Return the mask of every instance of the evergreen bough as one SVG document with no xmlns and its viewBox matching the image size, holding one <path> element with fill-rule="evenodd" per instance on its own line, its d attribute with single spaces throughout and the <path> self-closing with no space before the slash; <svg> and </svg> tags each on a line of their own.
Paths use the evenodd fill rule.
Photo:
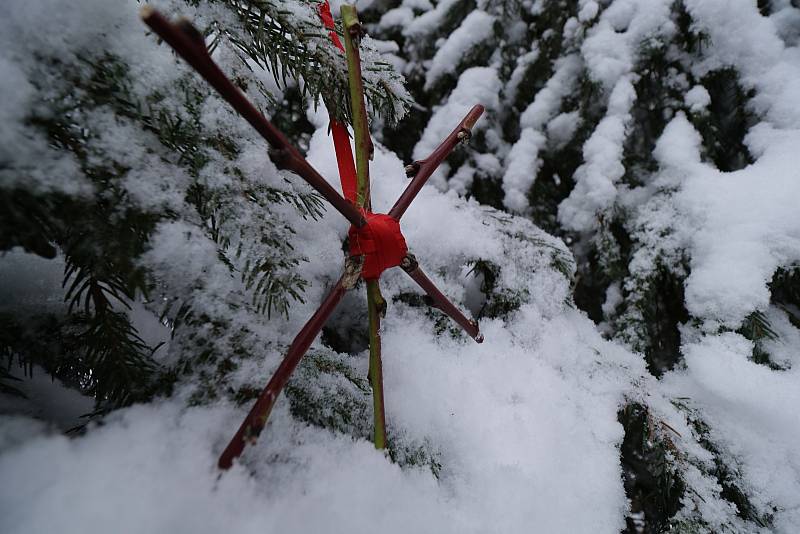
<svg viewBox="0 0 800 534">
<path fill-rule="evenodd" d="M 197 372 L 208 387 L 197 391 L 196 399 L 208 398 L 231 370 L 229 352 L 248 354 L 259 341 L 250 328 L 229 319 L 222 311 L 285 316 L 293 301 L 302 301 L 307 282 L 294 271 L 305 258 L 291 247 L 292 227 L 269 214 L 291 209 L 303 217 L 319 218 L 325 207 L 316 192 L 292 185 L 288 177 L 266 181 L 239 167 L 239 158 L 250 140 L 221 126 L 210 126 L 203 121 L 203 109 L 218 98 L 183 69 L 167 84 L 142 87 L 131 75 L 131 58 L 98 48 L 42 52 L 35 65 L 35 105 L 26 118 L 34 141 L 42 137 L 51 156 L 76 162 L 69 179 L 82 185 L 71 190 L 38 185 L 37 168 L 28 161 L 0 162 L 0 252 L 17 250 L 64 262 L 64 308 L 25 314 L 5 314 L 0 350 L 7 360 L 0 381 L 4 391 L 21 395 L 9 370 L 18 363 L 31 373 L 36 366 L 94 398 L 100 413 L 169 391 L 178 375 Z M 288 2 L 189 2 L 179 5 L 205 23 L 202 31 L 211 50 L 219 50 L 236 71 L 236 80 L 264 110 L 282 120 L 283 100 L 264 86 L 262 70 L 273 75 L 286 95 L 324 102 L 339 120 L 349 121 L 346 67 L 320 22 L 315 1 L 295 0 Z M 170 281 L 170 265 L 155 266 L 142 260 L 160 231 L 169 223 L 185 225 L 192 237 L 214 245 L 218 267 L 240 282 L 236 294 L 221 299 L 202 279 L 183 286 Z M 399 76 L 366 41 L 362 57 L 369 108 L 389 125 L 402 117 L 410 100 Z M 153 357 L 159 346 L 148 346 L 131 321 L 130 309 L 140 304 L 159 317 L 171 332 L 174 357 Z M 144 149 L 149 161 L 131 161 L 106 141 L 110 128 L 122 128 Z M 163 201 L 147 202 L 132 196 L 132 180 L 149 181 Z M 287 133 L 302 142 L 304 131 L 295 129 Z M 219 300 L 219 306 L 209 306 L 209 298 Z M 218 335 L 207 335 L 210 323 Z"/>
</svg>

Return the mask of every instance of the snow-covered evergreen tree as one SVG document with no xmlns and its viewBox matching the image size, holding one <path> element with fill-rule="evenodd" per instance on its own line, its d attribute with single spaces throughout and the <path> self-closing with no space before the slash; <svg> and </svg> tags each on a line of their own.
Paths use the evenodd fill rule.
<svg viewBox="0 0 800 534">
<path fill-rule="evenodd" d="M 13 308 L 4 318 L 4 350 L 29 366 L 35 364 L 96 398 L 99 407 L 124 405 L 166 390 L 182 372 L 198 373 L 211 382 L 229 371 L 231 352 L 244 354 L 268 342 L 237 321 L 237 315 L 287 316 L 291 303 L 301 301 L 308 282 L 295 269 L 308 258 L 292 247 L 292 217 L 318 219 L 324 211 L 322 199 L 308 188 L 290 180 L 270 162 L 261 140 L 234 116 L 208 86 L 145 33 L 128 8 L 88 4 L 66 21 L 74 25 L 62 37 L 30 36 L 26 30 L 44 6 L 17 10 L 4 33 L 8 54 L 6 75 L 10 99 L 3 150 L 2 249 L 16 248 L 64 263 L 65 307 L 33 308 L 34 318 L 14 317 Z M 248 95 L 303 145 L 313 130 L 292 92 L 326 104 L 346 120 L 346 73 L 318 18 L 315 2 L 299 2 L 290 9 L 270 1 L 248 6 L 237 1 L 193 8 L 179 1 L 173 7 L 192 14 L 205 28 L 210 49 Z M 407 96 L 397 76 L 385 65 L 367 55 L 367 88 L 371 104 L 391 122 L 402 116 Z M 187 338 L 164 349 L 174 358 L 167 367 L 152 360 L 153 349 L 141 338 L 125 311 L 140 301 L 170 328 L 172 337 Z M 127 42 L 112 33 L 120 26 Z M 183 361 L 189 345 L 196 354 Z"/>
<path fill-rule="evenodd" d="M 397 271 L 382 278 L 389 307 L 382 331 L 389 447 L 386 456 L 371 447 L 371 390 L 367 378 L 366 315 L 359 292 L 348 295 L 294 375 L 261 441 L 220 478 L 214 460 L 300 328 L 341 272 L 347 223 L 294 174 L 276 168 L 262 139 L 139 21 L 134 0 L 10 1 L 0 31 L 0 352 L 8 358 L 0 372 L 0 521 L 2 532 L 102 531 L 415 532 L 796 532 L 800 526 L 800 363 L 800 174 L 794 160 L 800 141 L 800 7 L 790 0 L 362 0 L 356 2 L 367 30 L 364 72 L 376 149 L 372 166 L 374 207 L 383 212 L 405 186 L 404 165 L 425 157 L 476 102 L 487 108 L 469 143 L 452 154 L 403 220 L 403 231 L 429 273 L 449 296 L 482 322 L 486 343 L 474 346 Z M 171 16 L 185 15 L 202 30 L 214 60 L 338 189 L 337 167 L 328 133 L 329 117 L 349 121 L 346 65 L 319 20 L 317 0 L 168 1 L 156 5 Z M 44 26 L 58 14 L 57 32 Z"/>
<path fill-rule="evenodd" d="M 664 378 L 668 393 L 694 426 L 689 436 L 662 435 L 661 441 L 700 444 L 704 455 L 684 451 L 662 463 L 650 445 L 641 444 L 623 453 L 634 511 L 643 511 L 646 530 L 658 530 L 667 522 L 682 527 L 720 529 L 704 515 L 710 499 L 694 487 L 694 469 L 716 478 L 720 489 L 712 498 L 722 507 L 732 503 L 744 523 L 727 523 L 734 530 L 780 525 L 772 519 L 797 506 L 776 496 L 798 479 L 797 470 L 778 477 L 780 462 L 794 462 L 780 452 L 770 461 L 765 456 L 771 439 L 791 439 L 781 434 L 742 430 L 738 403 L 756 402 L 753 412 L 780 418 L 780 425 L 796 426 L 795 416 L 760 399 L 743 399 L 736 390 L 761 379 L 779 390 L 773 400 L 797 398 L 781 387 L 791 374 L 798 321 L 797 212 L 781 199 L 796 198 L 798 175 L 792 169 L 790 148 L 796 142 L 796 64 L 798 7 L 789 2 L 638 1 L 420 2 L 374 2 L 374 33 L 397 44 L 395 62 L 409 78 L 409 88 L 424 108 L 413 110 L 405 122 L 434 132 L 449 109 L 463 106 L 466 94 L 490 96 L 496 119 L 483 134 L 483 143 L 465 161 L 453 162 L 438 186 L 526 216 L 568 241 L 578 263 L 575 300 L 609 337 L 642 354 L 655 377 L 676 369 Z M 619 413 L 630 440 L 643 434 L 639 425 L 652 415 L 634 403 Z M 387 133 L 386 142 L 392 148 L 417 154 L 424 139 L 414 148 Z M 650 480 L 654 463 L 669 465 L 670 477 Z M 733 365 L 739 370 L 741 383 L 724 371 Z M 713 360 L 720 366 L 718 373 L 703 374 Z M 769 464 L 775 477 L 760 478 Z M 714 457 L 713 464 L 698 461 L 703 455 Z"/>
</svg>

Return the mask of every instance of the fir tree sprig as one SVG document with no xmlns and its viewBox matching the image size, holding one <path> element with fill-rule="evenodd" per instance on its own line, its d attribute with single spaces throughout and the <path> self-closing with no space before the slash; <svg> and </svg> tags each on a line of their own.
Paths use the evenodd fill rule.
<svg viewBox="0 0 800 534">
<path fill-rule="evenodd" d="M 210 41 L 209 48 L 212 52 L 223 39 L 228 40 L 244 59 L 270 71 L 278 82 L 284 87 L 298 82 L 303 95 L 311 97 L 315 103 L 323 102 L 333 117 L 341 122 L 351 123 L 349 95 L 347 88 L 347 70 L 342 55 L 332 44 L 317 12 L 319 1 L 303 0 L 289 4 L 278 0 L 223 0 L 224 4 L 235 14 L 240 24 L 233 27 L 216 20 L 205 30 Z M 389 125 L 396 124 L 404 115 L 412 100 L 403 85 L 401 76 L 369 44 L 368 39 L 364 44 L 364 89 L 371 112 L 380 116 Z"/>
</svg>

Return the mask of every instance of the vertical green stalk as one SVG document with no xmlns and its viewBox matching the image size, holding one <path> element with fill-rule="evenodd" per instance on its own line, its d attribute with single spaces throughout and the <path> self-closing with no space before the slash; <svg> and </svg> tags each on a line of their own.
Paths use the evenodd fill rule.
<svg viewBox="0 0 800 534">
<path fill-rule="evenodd" d="M 372 148 L 367 117 L 359 49 L 361 34 L 361 27 L 354 5 L 341 5 L 341 14 L 344 26 L 344 39 L 347 60 L 352 119 L 355 141 L 357 180 L 357 205 L 370 211 L 371 203 L 369 181 L 369 164 Z M 380 324 L 381 313 L 385 308 L 385 302 L 381 294 L 378 280 L 366 280 L 368 312 L 370 351 L 369 377 L 373 392 L 374 424 L 374 444 L 377 449 L 384 449 L 386 445 L 386 437 L 384 407 L 381 353 Z"/>
<path fill-rule="evenodd" d="M 359 45 L 362 31 L 355 6 L 346 4 L 341 6 L 341 15 L 343 19 L 345 48 L 348 67 L 348 76 L 351 106 L 352 121 L 354 133 L 356 165 L 358 181 L 357 194 L 357 204 L 369 210 L 371 206 L 369 187 L 369 163 L 372 147 L 365 104 L 364 87 L 362 78 Z"/>
<path fill-rule="evenodd" d="M 376 449 L 384 449 L 386 445 L 385 414 L 384 407 L 382 369 L 380 328 L 381 310 L 386 304 L 380 292 L 378 280 L 367 280 L 367 292 L 369 323 L 370 358 L 369 377 L 373 392 L 374 426 L 374 433 L 373 438 Z"/>
</svg>

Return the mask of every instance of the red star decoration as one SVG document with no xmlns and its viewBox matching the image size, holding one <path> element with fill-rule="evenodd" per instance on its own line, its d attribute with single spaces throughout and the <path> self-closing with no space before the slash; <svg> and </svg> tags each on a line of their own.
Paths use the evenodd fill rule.
<svg viewBox="0 0 800 534">
<path fill-rule="evenodd" d="M 246 120 L 251 124 L 273 149 L 269 155 L 278 167 L 295 172 L 320 194 L 352 224 L 349 231 L 350 254 L 342 276 L 292 342 L 286 355 L 219 459 L 218 466 L 226 470 L 242 452 L 247 443 L 254 443 L 265 426 L 273 406 L 292 373 L 346 292 L 354 287 L 359 278 L 376 281 L 384 270 L 399 266 L 429 295 L 437 307 L 451 318 L 479 344 L 484 340 L 476 322 L 469 319 L 442 293 L 420 268 L 415 257 L 410 254 L 400 228 L 401 218 L 428 179 L 459 142 L 468 140 L 473 126 L 484 111 L 483 106 L 475 105 L 456 127 L 429 156 L 406 167 L 406 173 L 412 180 L 387 214 L 374 213 L 367 209 L 359 208 L 356 203 L 355 169 L 346 126 L 332 120 L 331 126 L 344 195 L 340 195 L 303 157 L 295 147 L 249 102 L 245 96 L 225 75 L 210 57 L 201 33 L 185 19 L 174 24 L 146 5 L 141 14 L 145 23 L 180 55 L 195 70 Z M 336 46 L 342 48 L 337 35 L 333 30 L 333 20 L 326 1 L 320 5 L 320 15 Z"/>
</svg>

